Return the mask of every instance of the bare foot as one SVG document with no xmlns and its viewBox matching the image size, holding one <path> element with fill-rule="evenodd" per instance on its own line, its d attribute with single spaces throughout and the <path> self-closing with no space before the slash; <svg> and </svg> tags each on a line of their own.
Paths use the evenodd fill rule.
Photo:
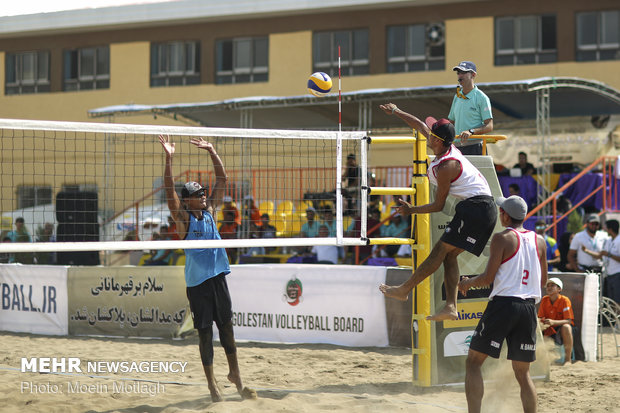
<svg viewBox="0 0 620 413">
<path fill-rule="evenodd" d="M 451 306 L 447 305 L 434 315 L 426 317 L 426 320 L 433 321 L 456 320 L 458 319 L 458 314 L 455 307 L 450 305 Z"/>
<path fill-rule="evenodd" d="M 244 400 L 253 400 L 257 399 L 257 393 L 255 390 L 248 387 L 244 387 L 239 393 Z"/>
<path fill-rule="evenodd" d="M 209 386 L 210 395 L 211 395 L 212 402 L 220 402 L 224 399 L 223 398 L 217 385 L 213 387 L 211 386 Z"/>
<path fill-rule="evenodd" d="M 255 390 L 248 387 L 244 387 L 241 380 L 240 376 L 231 372 L 228 376 L 228 380 L 236 386 L 238 392 L 243 399 L 257 399 L 257 393 Z"/>
<path fill-rule="evenodd" d="M 396 299 L 401 301 L 405 301 L 408 299 L 409 291 L 404 291 L 406 289 L 401 286 L 389 286 L 382 283 L 379 287 L 380 291 L 387 297 Z"/>
</svg>

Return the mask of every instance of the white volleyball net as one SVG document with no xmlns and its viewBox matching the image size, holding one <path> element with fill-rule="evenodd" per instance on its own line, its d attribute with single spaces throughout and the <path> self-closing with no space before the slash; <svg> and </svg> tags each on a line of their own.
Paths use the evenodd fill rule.
<svg viewBox="0 0 620 413">
<path fill-rule="evenodd" d="M 245 248 L 308 245 L 364 245 L 365 229 L 358 225 L 356 234 L 349 232 L 366 201 L 361 189 L 368 183 L 365 132 L 231 129 L 13 120 L 0 120 L 2 167 L 0 211 L 2 215 L 2 240 L 0 254 L 10 254 L 12 261 L 48 263 L 50 254 L 57 253 L 57 263 L 72 263 L 72 252 L 177 249 L 203 247 Z M 172 167 L 178 194 L 186 181 L 195 181 L 208 188 L 215 178 L 209 153 L 189 144 L 190 137 L 200 136 L 212 142 L 223 161 L 229 179 L 223 204 L 216 214 L 223 241 L 177 241 L 169 224 L 169 213 L 163 189 L 164 150 L 158 140 L 159 134 L 168 134 L 177 145 Z M 330 234 L 319 238 L 316 226 L 304 227 L 313 212 L 315 222 L 328 227 Z M 353 172 L 346 174 L 348 161 Z"/>
</svg>

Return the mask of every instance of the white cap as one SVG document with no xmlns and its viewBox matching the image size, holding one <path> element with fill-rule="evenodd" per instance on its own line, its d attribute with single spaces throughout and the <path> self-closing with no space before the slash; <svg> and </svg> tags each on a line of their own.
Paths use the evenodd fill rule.
<svg viewBox="0 0 620 413">
<path fill-rule="evenodd" d="M 224 201 L 222 202 L 232 202 L 232 197 L 227 195 L 223 196 L 222 200 Z"/>
<path fill-rule="evenodd" d="M 563 289 L 563 285 L 562 281 L 558 278 L 557 277 L 553 277 L 548 279 L 547 284 L 552 283 L 556 284 L 560 289 Z"/>
</svg>

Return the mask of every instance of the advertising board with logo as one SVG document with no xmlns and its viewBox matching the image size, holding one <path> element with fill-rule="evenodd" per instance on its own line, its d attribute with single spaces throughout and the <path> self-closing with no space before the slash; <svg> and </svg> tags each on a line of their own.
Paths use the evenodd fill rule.
<svg viewBox="0 0 620 413">
<path fill-rule="evenodd" d="M 280 264 L 276 265 L 237 265 L 227 279 L 233 303 L 233 321 L 236 339 L 274 342 L 307 343 L 325 343 L 349 346 L 388 346 L 386 314 L 383 294 L 378 291 L 378 286 L 385 281 L 385 267 L 379 267 Z M 257 271 L 261 273 L 258 278 Z"/>
</svg>

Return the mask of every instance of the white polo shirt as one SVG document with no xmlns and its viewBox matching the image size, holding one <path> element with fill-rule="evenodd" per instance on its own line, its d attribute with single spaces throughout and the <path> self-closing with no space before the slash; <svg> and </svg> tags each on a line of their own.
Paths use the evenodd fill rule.
<svg viewBox="0 0 620 413">
<path fill-rule="evenodd" d="M 570 250 L 577 250 L 577 263 L 580 265 L 590 267 L 596 266 L 601 267 L 603 263 L 602 260 L 597 260 L 583 251 L 581 246 L 585 246 L 589 251 L 598 252 L 603 250 L 606 240 L 610 238 L 607 233 L 603 231 L 598 231 L 592 236 L 585 230 L 582 231 L 577 233 L 570 244 Z"/>
</svg>

